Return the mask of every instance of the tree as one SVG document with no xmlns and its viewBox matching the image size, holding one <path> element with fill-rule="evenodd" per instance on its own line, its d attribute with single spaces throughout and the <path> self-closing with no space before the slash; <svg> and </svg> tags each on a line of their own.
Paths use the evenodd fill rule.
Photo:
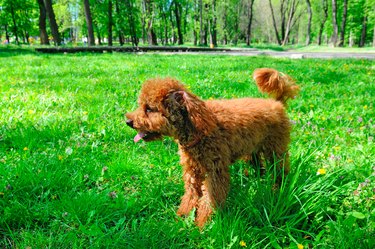
<svg viewBox="0 0 375 249">
<path fill-rule="evenodd" d="M 200 32 L 200 40 L 199 44 L 202 45 L 207 45 L 207 33 L 206 26 L 204 22 L 204 13 L 205 5 L 203 5 L 203 0 L 199 0 L 199 14 Z"/>
<path fill-rule="evenodd" d="M 318 41 L 317 40 L 318 45 L 321 45 L 322 41 L 322 36 L 325 24 L 328 18 L 328 1 L 326 0 L 322 0 L 322 4 L 321 8 L 323 9 L 323 16 L 319 24 Z"/>
<path fill-rule="evenodd" d="M 311 33 L 312 17 L 312 11 L 311 4 L 310 0 L 306 0 L 308 16 L 307 32 L 306 39 L 306 45 L 309 45 L 311 42 Z"/>
<path fill-rule="evenodd" d="M 370 19 L 371 17 L 373 21 L 372 25 L 373 23 L 373 33 L 372 46 L 375 47 L 375 0 L 367 0 L 366 3 L 367 8 L 368 12 L 367 12 Z"/>
<path fill-rule="evenodd" d="M 143 13 L 145 18 L 144 21 L 144 26 L 146 30 L 147 34 L 147 38 L 149 46 L 150 45 L 158 45 L 157 41 L 157 37 L 153 27 L 154 21 L 154 15 L 155 17 L 154 8 L 154 0 L 143 0 Z"/>
<path fill-rule="evenodd" d="M 344 0 L 343 12 L 341 24 L 340 36 L 340 40 L 339 41 L 338 46 L 344 46 L 345 34 L 346 25 L 347 19 L 348 1 L 349 0 Z"/>
<path fill-rule="evenodd" d="M 159 4 L 159 9 L 160 13 L 162 30 L 161 29 L 162 36 L 161 34 L 163 46 L 168 44 L 169 36 L 169 25 L 168 18 L 170 10 L 170 6 L 169 2 L 165 1 L 160 1 Z"/>
<path fill-rule="evenodd" d="M 59 32 L 58 27 L 56 20 L 54 11 L 52 5 L 52 0 L 44 0 L 45 8 L 49 19 L 50 27 L 52 35 L 54 42 L 55 45 L 57 46 L 61 45 L 61 40 Z"/>
<path fill-rule="evenodd" d="M 77 25 L 81 25 L 82 23 L 80 20 L 79 11 L 80 13 L 80 4 L 81 0 L 54 0 L 53 8 L 55 15 L 56 22 L 59 29 L 59 32 L 61 39 L 67 38 L 67 40 L 72 41 L 76 41 L 77 37 L 77 32 L 78 30 Z"/>
<path fill-rule="evenodd" d="M 279 34 L 279 32 L 277 26 L 275 17 L 274 10 L 271 0 L 269 0 L 269 5 L 271 10 L 272 18 L 273 25 L 276 37 L 277 42 L 280 46 L 282 44 Z M 282 26 L 283 28 L 283 25 Z"/>
<path fill-rule="evenodd" d="M 40 40 L 40 44 L 45 45 L 49 45 L 49 41 L 46 26 L 46 20 L 47 16 L 45 7 L 44 2 L 43 0 L 37 0 L 39 8 L 39 24 Z"/>
<path fill-rule="evenodd" d="M 212 47 L 216 47 L 217 45 L 217 25 L 216 8 L 216 0 L 212 0 L 211 5 L 211 16 L 209 22 L 210 41 L 210 46 Z"/>
<path fill-rule="evenodd" d="M 9 8 L 13 24 L 13 30 L 15 37 L 16 44 L 19 44 L 18 30 L 17 21 L 15 10 L 14 2 L 12 0 L 9 4 Z"/>
<path fill-rule="evenodd" d="M 226 45 L 228 42 L 228 32 L 229 34 L 228 27 L 228 13 L 229 1 L 225 0 L 224 0 L 222 6 L 222 14 L 221 12 L 222 17 L 218 20 L 222 22 L 222 41 L 223 45 Z M 219 8 L 220 10 L 220 7 Z"/>
<path fill-rule="evenodd" d="M 183 37 L 181 23 L 181 15 L 182 9 L 181 4 L 178 0 L 174 0 L 172 3 L 174 6 L 173 10 L 174 9 L 176 24 L 177 28 L 178 40 L 178 44 L 181 45 L 185 42 L 183 42 Z"/>
<path fill-rule="evenodd" d="M 288 20 L 286 24 L 286 28 L 283 41 L 282 43 L 283 47 L 288 42 L 290 33 L 296 21 L 299 17 L 300 16 L 296 17 L 296 13 L 300 2 L 299 0 L 290 0 L 292 1 L 290 5 L 288 4 L 288 6 L 291 6 L 287 9 L 288 15 Z M 289 1 L 287 2 L 289 3 Z"/>
<path fill-rule="evenodd" d="M 247 9 L 246 7 L 247 13 L 247 21 L 246 38 L 246 45 L 249 46 L 250 46 L 251 40 L 251 30 L 253 18 L 253 9 L 254 1 L 256 0 L 247 0 Z"/>
<path fill-rule="evenodd" d="M 101 44 L 107 37 L 110 47 L 117 39 L 121 46 L 127 42 L 137 47 L 140 40 L 151 45 L 157 45 L 159 37 L 161 44 L 191 42 L 197 45 L 208 45 L 217 46 L 219 40 L 222 44 L 245 42 L 249 46 L 254 39 L 258 42 L 272 42 L 282 45 L 298 43 L 301 36 L 306 45 L 312 43 L 313 37 L 317 36 L 317 42 L 320 46 L 324 40 L 329 40 L 336 46 L 345 46 L 348 39 L 350 45 L 364 46 L 372 42 L 375 44 L 374 32 L 375 20 L 375 0 L 331 0 L 271 0 L 265 1 L 243 0 L 67 0 L 0 0 L 0 36 L 12 42 L 27 43 L 32 36 L 39 36 L 42 44 L 48 44 L 48 34 L 52 33 L 54 44 L 59 45 L 62 38 L 75 41 L 82 36 L 89 36 L 89 44 L 94 46 L 94 38 Z"/>
<path fill-rule="evenodd" d="M 332 41 L 334 47 L 338 46 L 337 45 L 338 39 L 338 31 L 337 14 L 337 2 L 336 0 L 332 0 L 332 24 L 333 28 Z"/>
<path fill-rule="evenodd" d="M 137 24 L 136 22 L 137 12 L 134 6 L 134 0 L 128 0 L 126 1 L 127 5 L 128 20 L 130 33 L 132 44 L 134 46 L 138 46 L 138 40 L 136 24 Z"/>
<path fill-rule="evenodd" d="M 301 14 L 297 16 L 298 7 L 300 3 L 300 0 L 281 0 L 280 3 L 281 33 L 281 38 L 279 34 L 279 29 L 278 29 L 274 10 L 273 5 L 271 0 L 269 0 L 269 6 L 271 11 L 272 21 L 276 36 L 276 39 L 279 45 L 283 45 L 284 46 L 289 40 L 289 36 L 292 29 L 295 24 L 298 20 L 301 15 Z"/>
<path fill-rule="evenodd" d="M 359 44 L 359 47 L 364 47 L 366 39 L 367 25 L 367 16 L 365 15 L 364 14 L 362 28 L 361 32 L 361 36 Z"/>
<path fill-rule="evenodd" d="M 343 13 L 342 17 L 340 33 L 340 38 L 339 35 L 339 31 L 337 18 L 338 14 L 338 9 L 337 2 L 336 0 L 332 0 L 332 24 L 333 28 L 332 41 L 334 47 L 339 46 L 343 46 L 344 44 L 345 35 L 346 21 L 348 4 L 348 0 L 344 0 Z"/>
<path fill-rule="evenodd" d="M 37 35 L 36 23 L 34 21 L 37 16 L 36 10 L 37 2 L 34 0 L 0 0 L 0 39 L 4 31 L 5 35 L 5 39 L 8 44 L 13 41 L 17 44 L 24 43 L 28 43 L 30 35 Z"/>
<path fill-rule="evenodd" d="M 125 34 L 124 27 L 124 15 L 120 4 L 120 0 L 115 0 L 115 26 L 120 45 L 122 46 L 124 43 L 124 32 Z"/>
<path fill-rule="evenodd" d="M 97 45 L 101 45 L 105 42 L 105 38 L 107 38 L 107 42 L 108 46 L 113 46 L 113 35 L 114 17 L 114 13 L 113 9 L 114 5 L 114 0 L 95 0 L 95 2 L 90 1 L 90 10 L 92 22 L 92 27 L 94 31 L 94 40 L 96 36 Z M 121 14 L 125 16 L 124 12 Z M 86 15 L 85 18 L 86 21 Z M 116 6 L 116 1 L 115 4 Z"/>
<path fill-rule="evenodd" d="M 84 9 L 86 22 L 88 35 L 88 44 L 89 46 L 93 46 L 95 45 L 95 41 L 93 27 L 92 17 L 91 13 L 89 0 L 84 0 Z"/>
<path fill-rule="evenodd" d="M 10 42 L 9 25 L 8 23 L 9 19 L 9 14 L 6 10 L 6 5 L 5 7 L 6 2 L 0 1 L 0 4 L 2 4 L 0 7 L 0 39 L 2 35 L 2 29 L 4 30 L 5 34 L 5 40 L 8 45 Z"/>
<path fill-rule="evenodd" d="M 108 0 L 108 46 L 112 46 L 113 44 L 113 33 L 112 29 L 113 25 L 113 13 L 112 15 L 113 9 L 113 5 L 112 0 Z"/>
<path fill-rule="evenodd" d="M 231 40 L 234 45 L 237 45 L 240 35 L 240 18 L 242 10 L 242 8 L 241 3 L 240 5 L 241 0 L 237 0 L 238 4 L 234 6 L 231 10 L 231 14 L 232 18 L 231 17 L 232 27 L 232 33 L 230 34 Z"/>
</svg>

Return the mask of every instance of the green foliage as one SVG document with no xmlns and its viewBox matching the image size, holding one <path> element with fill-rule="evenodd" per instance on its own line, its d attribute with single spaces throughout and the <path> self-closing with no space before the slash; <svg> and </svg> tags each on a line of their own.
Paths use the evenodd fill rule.
<svg viewBox="0 0 375 249">
<path fill-rule="evenodd" d="M 82 1 L 76 0 L 62 0 L 58 1 L 55 1 L 57 2 L 53 5 L 55 16 L 56 14 L 56 20 L 59 27 L 59 32 L 63 33 L 67 32 L 68 33 L 75 27 L 82 26 L 84 21 L 82 20 L 84 19 L 79 13 L 84 10 L 80 10 L 83 8 L 81 6 L 80 8 L 81 2 Z"/>
<path fill-rule="evenodd" d="M 37 20 L 36 2 L 32 0 L 0 0 L 0 40 L 1 40 L 3 32 L 10 36 L 18 36 L 19 42 L 28 43 L 28 36 L 36 35 L 37 27 L 37 23 L 34 21 Z"/>
<path fill-rule="evenodd" d="M 229 45 L 236 45 L 245 41 L 248 27 L 250 0 L 150 0 L 130 0 L 124 1 L 112 0 L 113 36 L 122 46 L 124 41 L 131 43 L 132 38 L 147 44 L 147 30 L 152 28 L 160 45 L 177 44 L 178 36 L 177 23 L 180 19 L 183 39 L 186 44 L 207 45 L 199 42 L 201 37 L 208 41 L 211 30 L 216 30 L 218 44 Z M 39 14 L 38 3 L 34 0 L 0 0 L 0 40 L 4 36 L 9 35 L 13 43 L 17 32 L 21 43 L 27 43 L 27 35 L 38 38 L 39 34 L 38 26 Z M 348 4 L 348 12 L 345 31 L 345 46 L 349 45 L 354 46 L 359 45 L 365 18 L 366 27 L 364 41 L 364 45 L 370 45 L 373 41 L 375 22 L 375 0 L 350 0 Z M 78 43 L 82 37 L 87 36 L 87 31 L 82 0 L 55 0 L 53 6 L 60 32 L 67 42 Z M 307 6 L 305 1 L 272 0 L 277 28 L 280 36 L 285 30 L 292 2 L 297 3 L 287 44 L 304 44 L 307 36 L 308 15 L 306 10 Z M 268 1 L 255 1 L 253 7 L 253 15 L 251 29 L 251 43 L 277 43 L 270 7 Z M 326 0 L 311 0 L 312 10 L 312 20 L 311 41 L 316 44 L 319 33 L 321 23 L 324 19 L 323 2 L 328 4 L 328 19 L 324 22 L 323 37 L 323 44 L 329 44 L 333 33 L 332 22 L 332 1 Z M 95 37 L 103 43 L 108 36 L 109 14 L 108 8 L 110 0 L 89 0 L 94 26 Z M 344 1 L 337 0 L 337 13 L 339 29 L 341 29 Z M 179 18 L 177 18 L 176 11 L 178 5 Z M 16 10 L 12 16 L 11 9 Z"/>
<path fill-rule="evenodd" d="M 374 89 L 374 70 L 372 60 L 304 60 L 274 59 L 266 57 L 237 57 L 204 55 L 106 54 L 44 55 L 18 49 L 0 53 L 0 213 L 0 248 L 241 248 L 246 244 L 247 248 L 297 248 L 297 244 L 317 248 L 373 248 L 375 244 L 374 220 L 375 154 Z M 294 77 L 302 89 L 300 96 L 291 102 L 288 111 L 293 124 L 292 140 L 290 148 L 292 170 L 276 192 L 272 187 L 274 182 L 272 169 L 263 177 L 250 165 L 238 161 L 231 168 L 231 190 L 225 206 L 218 210 L 209 224 L 201 231 L 194 226 L 192 216 L 182 219 L 175 215 L 183 189 L 176 144 L 170 139 L 148 143 L 133 143 L 134 131 L 126 127 L 124 114 L 136 107 L 136 100 L 141 83 L 146 79 L 158 76 L 172 76 L 184 82 L 197 94 L 205 98 L 262 97 L 251 78 L 252 71 L 259 67 L 273 67 Z"/>
</svg>

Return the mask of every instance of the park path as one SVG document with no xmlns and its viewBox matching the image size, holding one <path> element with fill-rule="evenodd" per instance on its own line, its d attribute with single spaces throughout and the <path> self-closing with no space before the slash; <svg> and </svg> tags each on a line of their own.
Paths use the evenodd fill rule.
<svg viewBox="0 0 375 249">
<path fill-rule="evenodd" d="M 312 58 L 329 59 L 343 58 L 366 59 L 375 60 L 375 51 L 357 53 L 353 52 L 315 52 L 285 51 L 277 51 L 250 49 L 216 48 L 212 49 L 205 47 L 190 47 L 156 46 L 134 47 L 116 47 L 95 46 L 91 47 L 52 47 L 36 48 L 35 51 L 43 53 L 68 53 L 91 52 L 99 53 L 108 52 L 140 53 L 176 54 L 195 54 L 218 55 L 243 56 L 266 56 L 287 58 L 296 59 Z"/>
<path fill-rule="evenodd" d="M 345 59 L 343 58 L 350 59 L 366 59 L 375 60 L 375 52 L 365 53 L 341 52 L 303 52 L 285 51 L 281 52 L 271 51 L 258 51 L 256 50 L 252 51 L 247 51 L 243 50 L 239 51 L 207 52 L 208 51 L 200 52 L 159 52 L 165 54 L 203 54 L 220 55 L 243 56 L 267 56 L 280 58 L 303 59 L 307 58 L 328 59 L 334 59 L 338 58 Z"/>
</svg>

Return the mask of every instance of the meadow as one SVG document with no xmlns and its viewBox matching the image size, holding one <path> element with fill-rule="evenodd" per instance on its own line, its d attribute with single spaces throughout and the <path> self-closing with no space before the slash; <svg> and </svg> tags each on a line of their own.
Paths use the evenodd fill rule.
<svg viewBox="0 0 375 249">
<path fill-rule="evenodd" d="M 60 54 L 52 55 L 38 54 L 30 50 L 1 50 L 0 58 L 0 248 L 299 248 L 375 248 L 375 68 L 374 61 L 350 59 L 319 60 L 315 59 L 292 60 L 267 57 L 219 56 L 205 55 L 111 54 Z M 277 191 L 272 190 L 272 174 L 261 175 L 250 165 L 239 161 L 231 167 L 231 189 L 226 204 L 216 212 L 211 221 L 202 231 L 193 224 L 193 216 L 182 219 L 175 215 L 183 189 L 176 143 L 167 137 L 162 141 L 133 143 L 135 132 L 126 126 L 124 114 L 137 106 L 136 100 L 142 82 L 148 78 L 170 76 L 181 80 L 195 93 L 203 98 L 261 97 L 251 77 L 253 69 L 260 67 L 272 67 L 291 75 L 302 88 L 300 95 L 289 103 L 288 112 L 293 125 L 292 140 L 290 145 L 291 171 Z"/>
</svg>

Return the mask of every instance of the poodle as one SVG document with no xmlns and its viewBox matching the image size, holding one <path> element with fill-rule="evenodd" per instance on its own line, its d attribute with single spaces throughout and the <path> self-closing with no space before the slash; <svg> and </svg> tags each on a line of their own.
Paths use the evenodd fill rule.
<svg viewBox="0 0 375 249">
<path fill-rule="evenodd" d="M 185 192 L 182 198 L 177 214 L 181 216 L 186 216 L 195 208 L 195 222 L 199 227 L 203 227 L 215 209 L 224 203 L 229 190 L 230 177 L 229 172 L 229 166 L 239 159 L 247 158 L 257 162 L 261 160 L 276 164 L 281 176 L 289 173 L 288 146 L 290 139 L 290 121 L 285 111 L 287 99 L 294 98 L 300 89 L 289 76 L 269 68 L 255 69 L 253 76 L 260 91 L 269 94 L 273 99 L 248 98 L 213 100 L 204 101 L 192 93 L 180 82 L 171 78 L 147 80 L 142 87 L 138 101 L 139 107 L 134 111 L 126 114 L 126 124 L 138 132 L 134 139 L 134 143 L 143 140 L 147 142 L 167 136 L 173 137 L 178 144 L 181 164 L 183 169 L 183 177 Z"/>
</svg>

